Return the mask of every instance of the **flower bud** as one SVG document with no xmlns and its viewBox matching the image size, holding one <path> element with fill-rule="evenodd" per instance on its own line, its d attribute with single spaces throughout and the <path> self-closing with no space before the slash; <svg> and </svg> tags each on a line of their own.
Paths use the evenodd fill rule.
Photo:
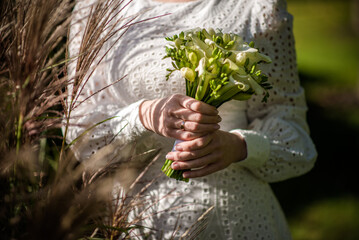
<svg viewBox="0 0 359 240">
<path fill-rule="evenodd" d="M 228 42 L 227 45 L 229 47 L 233 46 L 235 43 L 235 42 L 236 41 L 232 40 Z"/>
<path fill-rule="evenodd" d="M 189 81 L 192 82 L 195 80 L 196 75 L 195 71 L 190 68 L 186 67 L 184 67 L 180 69 L 180 71 L 183 77 Z"/>
<path fill-rule="evenodd" d="M 223 40 L 224 44 L 226 44 L 231 41 L 231 38 L 229 34 L 225 33 L 223 36 Z"/>
<path fill-rule="evenodd" d="M 179 49 L 181 44 L 182 44 L 183 41 L 179 38 L 178 38 L 174 41 L 176 48 L 178 48 Z"/>
<path fill-rule="evenodd" d="M 196 53 L 192 52 L 191 51 L 188 55 L 189 60 L 192 64 L 196 66 L 198 62 L 198 58 Z"/>
<path fill-rule="evenodd" d="M 212 36 L 216 34 L 214 29 L 213 28 L 209 28 L 208 31 L 208 33 Z"/>
</svg>

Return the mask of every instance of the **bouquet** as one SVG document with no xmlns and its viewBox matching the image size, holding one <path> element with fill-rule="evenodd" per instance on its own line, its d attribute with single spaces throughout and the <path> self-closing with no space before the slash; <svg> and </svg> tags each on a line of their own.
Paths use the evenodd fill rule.
<svg viewBox="0 0 359 240">
<path fill-rule="evenodd" d="M 250 99 L 253 94 L 263 97 L 262 101 L 266 102 L 269 95 L 267 90 L 271 88 L 266 75 L 261 72 L 258 64 L 262 62 L 266 63 L 270 63 L 271 59 L 254 48 L 254 43 L 247 43 L 238 35 L 231 33 L 223 33 L 219 30 L 207 29 L 193 29 L 165 39 L 172 43 L 166 47 L 166 54 L 164 58 L 171 58 L 173 69 L 167 69 L 166 81 L 174 71 L 180 71 L 186 83 L 186 95 L 218 108 L 224 103 L 232 99 L 241 101 Z M 174 170 L 171 168 L 172 160 L 167 159 L 161 170 L 169 177 L 188 182 L 182 175 L 185 170 Z"/>
</svg>

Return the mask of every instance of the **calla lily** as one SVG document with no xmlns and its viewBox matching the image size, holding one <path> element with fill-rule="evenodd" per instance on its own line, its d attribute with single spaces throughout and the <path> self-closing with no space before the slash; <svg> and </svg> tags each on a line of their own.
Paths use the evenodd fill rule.
<svg viewBox="0 0 359 240">
<path fill-rule="evenodd" d="M 205 43 L 210 46 L 214 49 L 216 46 L 216 44 L 213 40 L 209 39 L 205 39 Z"/>
<path fill-rule="evenodd" d="M 204 57 L 202 58 L 201 58 L 196 69 L 195 69 L 198 74 L 199 77 L 202 76 L 205 71 L 206 63 L 206 58 Z"/>
<path fill-rule="evenodd" d="M 250 87 L 256 94 L 260 96 L 264 93 L 264 90 L 249 74 L 245 76 L 235 75 L 234 76 L 234 77 L 241 78 L 242 78 L 242 81 L 247 82 L 250 86 Z"/>
<path fill-rule="evenodd" d="M 258 49 L 252 48 L 248 46 L 242 46 L 240 51 L 237 52 L 236 59 L 236 63 L 239 65 L 244 66 L 245 63 L 247 59 L 249 59 L 249 63 L 247 64 L 251 67 L 254 63 L 257 63 L 263 61 L 269 63 L 271 62 L 271 59 L 269 57 L 258 52 Z"/>
<path fill-rule="evenodd" d="M 198 73 L 199 78 L 199 82 L 196 93 L 195 98 L 198 100 L 202 100 L 207 90 L 209 83 L 210 80 L 216 78 L 217 76 L 217 74 L 207 71 L 206 67 L 207 63 L 207 60 L 204 56 L 199 62 L 199 64 L 196 70 Z"/>
<path fill-rule="evenodd" d="M 195 45 L 198 49 L 200 49 L 204 52 L 206 57 L 210 58 L 212 54 L 212 52 L 211 48 L 202 41 L 195 36 L 192 36 L 192 40 Z"/>
<path fill-rule="evenodd" d="M 194 82 L 196 75 L 195 71 L 190 68 L 186 67 L 184 67 L 180 69 L 180 71 L 183 77 L 189 81 L 192 82 Z"/>
<path fill-rule="evenodd" d="M 244 69 L 243 67 L 239 67 L 238 65 L 229 59 L 226 59 L 224 62 L 224 64 L 228 64 L 229 68 L 232 71 L 236 71 L 237 73 L 237 71 L 241 73 L 246 74 Z"/>
</svg>

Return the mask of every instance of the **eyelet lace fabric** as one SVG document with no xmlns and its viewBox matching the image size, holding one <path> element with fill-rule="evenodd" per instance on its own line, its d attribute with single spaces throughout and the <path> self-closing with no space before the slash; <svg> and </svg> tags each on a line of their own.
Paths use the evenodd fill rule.
<svg viewBox="0 0 359 240">
<path fill-rule="evenodd" d="M 143 100 L 165 97 L 176 93 L 185 94 L 184 82 L 179 74 L 172 76 L 169 81 L 165 81 L 166 69 L 172 66 L 169 59 L 162 59 L 164 55 L 165 36 L 171 36 L 181 31 L 198 27 L 205 28 L 219 28 L 226 32 L 233 32 L 240 35 L 248 42 L 253 40 L 260 51 L 272 57 L 273 63 L 261 67 L 273 85 L 267 103 L 261 103 L 261 96 L 255 96 L 246 102 L 230 101 L 220 107 L 219 111 L 222 118 L 221 129 L 240 133 L 246 140 L 248 153 L 248 157 L 241 162 L 235 163 L 223 170 L 202 178 L 191 179 L 189 183 L 179 182 L 162 175 L 150 186 L 149 195 L 154 204 L 148 211 L 154 214 L 143 221 L 144 226 L 159 229 L 151 239 L 169 239 L 179 219 L 180 229 L 175 236 L 178 237 L 197 220 L 200 215 L 211 206 L 216 206 L 209 217 L 208 227 L 200 234 L 200 239 L 292 239 L 283 213 L 269 185 L 270 182 L 280 181 L 306 173 L 313 167 L 316 157 L 316 151 L 309 135 L 309 131 L 306 121 L 306 107 L 304 91 L 299 82 L 292 29 L 292 17 L 286 10 L 285 0 L 201 0 L 178 3 L 162 3 L 151 0 L 133 0 L 121 14 L 129 17 L 140 13 L 138 20 L 172 13 L 131 27 L 119 41 L 115 43 L 116 35 L 106 43 L 101 53 L 110 46 L 114 45 L 91 77 L 79 99 L 83 99 L 126 75 L 124 79 L 90 98 L 75 109 L 68 134 L 68 141 L 73 140 L 90 126 L 110 117 L 116 117 L 99 125 L 87 134 L 88 142 L 85 147 L 76 150 L 76 156 L 83 161 L 109 143 L 121 145 L 136 142 L 136 154 L 161 147 L 163 155 L 150 169 L 144 177 L 144 181 L 153 179 L 158 176 L 166 153 L 171 150 L 174 140 L 164 138 L 146 130 L 142 125 L 138 115 L 138 109 Z M 71 40 L 69 50 L 71 56 L 77 56 L 90 5 L 95 1 L 79 0 L 76 5 L 70 35 Z M 69 75 L 75 75 L 75 63 L 69 66 Z M 172 189 L 176 189 L 170 196 L 164 197 Z M 135 233 L 140 235 L 145 229 Z"/>
</svg>

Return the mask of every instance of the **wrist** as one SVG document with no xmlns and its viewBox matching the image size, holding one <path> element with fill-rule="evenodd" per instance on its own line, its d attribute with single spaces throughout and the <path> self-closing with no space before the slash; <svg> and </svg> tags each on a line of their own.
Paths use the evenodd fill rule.
<svg viewBox="0 0 359 240">
<path fill-rule="evenodd" d="M 247 158 L 247 145 L 245 140 L 243 136 L 234 132 L 232 132 L 233 140 L 235 148 L 235 156 L 237 156 L 235 161 L 233 162 L 239 162 Z"/>
<path fill-rule="evenodd" d="M 142 124 L 146 129 L 152 131 L 151 125 L 150 122 L 151 122 L 149 117 L 150 115 L 151 110 L 150 108 L 152 104 L 153 100 L 145 100 L 140 104 L 139 109 L 139 117 Z"/>
</svg>

